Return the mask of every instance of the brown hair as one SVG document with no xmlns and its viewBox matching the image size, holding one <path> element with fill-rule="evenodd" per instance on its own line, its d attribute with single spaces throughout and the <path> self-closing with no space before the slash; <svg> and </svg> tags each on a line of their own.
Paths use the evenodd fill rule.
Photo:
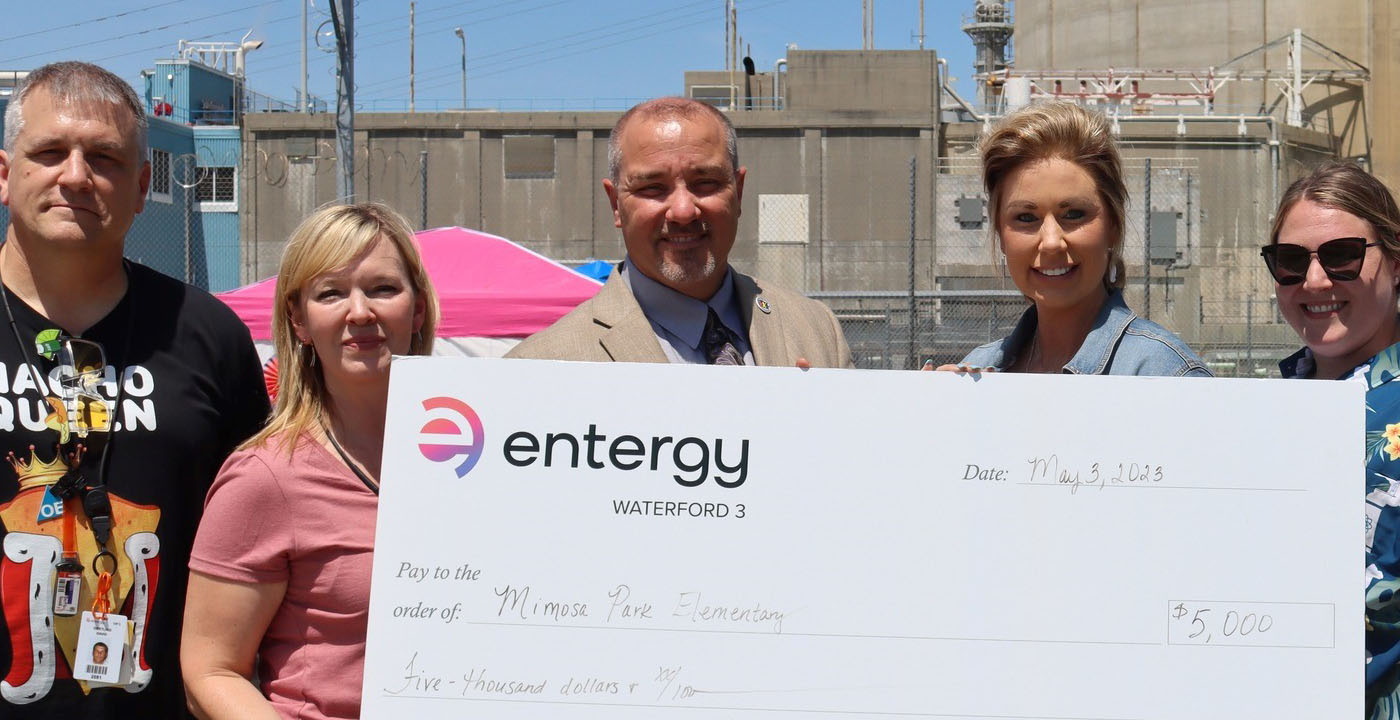
<svg viewBox="0 0 1400 720">
<path fill-rule="evenodd" d="M 265 428 L 243 444 L 241 448 L 264 446 L 272 436 L 281 434 L 280 445 L 290 453 L 298 437 L 321 418 L 328 401 L 321 369 L 311 363 L 315 350 L 305 351 L 292 326 L 290 308 L 300 301 L 301 289 L 319 275 L 342 268 L 360 256 L 382 236 L 391 242 L 399 251 L 416 298 L 425 300 L 424 321 L 410 343 L 410 355 L 430 355 L 440 314 L 438 300 L 406 220 L 393 210 L 377 202 L 351 205 L 330 205 L 315 212 L 298 226 L 284 249 L 274 294 L 273 337 L 278 363 L 278 393 L 271 417 Z"/>
<path fill-rule="evenodd" d="M 1108 289 L 1121 289 L 1126 281 L 1126 272 L 1121 250 L 1128 193 L 1124 182 L 1120 156 L 1108 122 L 1104 116 L 1065 102 L 1047 102 L 1029 106 L 1008 115 L 980 140 L 978 148 L 982 159 L 983 182 L 989 199 L 989 218 L 995 235 L 1000 209 L 1002 183 L 1012 171 L 1030 162 L 1052 159 L 1063 159 L 1078 165 L 1090 174 L 1113 227 L 1114 237 L 1110 245 L 1110 258 L 1103 282 Z"/>
<path fill-rule="evenodd" d="M 1353 163 L 1345 161 L 1332 161 L 1321 166 L 1291 184 L 1282 196 L 1271 227 L 1269 244 L 1277 244 L 1280 230 L 1288 213 L 1298 201 L 1307 200 L 1322 206 L 1344 211 L 1368 222 L 1372 227 L 1382 252 L 1391 260 L 1400 260 L 1400 211 L 1390 190 L 1378 179 Z"/>
</svg>

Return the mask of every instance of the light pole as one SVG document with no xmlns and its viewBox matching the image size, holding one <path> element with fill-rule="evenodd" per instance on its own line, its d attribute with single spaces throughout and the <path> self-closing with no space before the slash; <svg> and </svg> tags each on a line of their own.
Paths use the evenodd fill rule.
<svg viewBox="0 0 1400 720">
<path fill-rule="evenodd" d="M 461 41 L 461 84 L 462 106 L 463 111 L 467 109 L 467 99 L 466 84 L 467 80 L 466 69 L 466 44 L 464 30 L 460 27 L 456 27 L 453 32 Z"/>
</svg>

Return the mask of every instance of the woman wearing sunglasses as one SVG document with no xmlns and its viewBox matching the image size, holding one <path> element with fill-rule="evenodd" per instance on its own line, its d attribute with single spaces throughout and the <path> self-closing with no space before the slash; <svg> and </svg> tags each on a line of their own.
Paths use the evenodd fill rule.
<svg viewBox="0 0 1400 720">
<path fill-rule="evenodd" d="M 1170 376 L 1210 376 L 1202 361 L 1171 332 L 1138 316 L 1125 304 L 1121 290 L 1127 277 L 1121 251 L 1127 195 L 1119 155 L 1106 118 L 1068 103 L 1045 103 L 1031 106 L 1006 117 L 981 143 L 984 183 L 989 199 L 989 216 L 1011 280 L 1033 304 L 1023 315 L 1010 336 L 975 349 L 958 365 L 941 369 L 994 370 L 1018 372 Z"/>
<path fill-rule="evenodd" d="M 200 718 L 359 718 L 371 568 L 391 356 L 430 354 L 439 307 L 406 221 L 383 205 L 367 204 L 324 208 L 302 222 L 286 246 L 277 282 L 273 332 L 280 363 L 277 400 L 269 425 L 229 457 L 211 488 L 189 563 L 191 572 L 180 659 L 190 707 Z"/>
<path fill-rule="evenodd" d="M 1283 196 L 1272 227 L 1270 243 L 1261 253 L 1275 280 L 1279 309 L 1306 346 L 1280 364 L 1285 378 L 1342 379 L 1366 384 L 1365 484 L 1366 488 L 1366 684 L 1369 718 L 1400 718 L 1400 535 L 1400 383 L 1400 333 L 1397 317 L 1397 284 L 1400 280 L 1400 212 L 1389 190 L 1377 179 L 1350 163 L 1332 163 L 1291 184 Z"/>
</svg>

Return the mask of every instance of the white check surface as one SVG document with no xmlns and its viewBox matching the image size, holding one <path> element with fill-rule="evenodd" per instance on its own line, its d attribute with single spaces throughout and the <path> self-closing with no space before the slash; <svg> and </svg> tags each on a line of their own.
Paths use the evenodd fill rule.
<svg viewBox="0 0 1400 720">
<path fill-rule="evenodd" d="M 396 361 L 393 374 L 373 580 L 363 718 L 992 718 L 1117 719 L 1360 716 L 1362 709 L 1362 388 L 1350 383 L 911 373 L 417 358 Z M 424 399 L 446 396 L 470 405 L 485 428 L 479 462 L 459 479 L 460 456 L 433 462 L 419 445 L 472 441 L 473 433 L 451 412 L 424 410 Z M 441 422 L 419 431 L 438 417 L 454 422 L 463 434 L 454 440 Z M 578 469 L 572 467 L 567 433 L 579 446 Z M 549 467 L 543 449 L 554 433 Z"/>
</svg>

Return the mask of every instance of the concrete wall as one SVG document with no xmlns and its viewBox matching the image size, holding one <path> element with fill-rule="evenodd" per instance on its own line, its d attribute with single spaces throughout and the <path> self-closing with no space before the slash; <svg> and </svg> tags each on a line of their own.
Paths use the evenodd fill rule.
<svg viewBox="0 0 1400 720">
<path fill-rule="evenodd" d="M 906 285 L 909 205 L 909 159 L 918 158 L 918 241 L 928 246 L 937 128 L 936 57 L 932 51 L 793 52 L 789 58 L 787 110 L 734 111 L 730 115 L 739 133 L 740 163 L 749 167 L 735 262 L 743 267 L 782 274 L 774 280 L 806 291 Z M 460 113 L 362 114 L 356 120 L 357 197 L 387 202 L 419 226 L 461 225 L 503 235 L 559 260 L 619 259 L 624 251 L 599 181 L 606 173 L 606 136 L 621 113 Z M 281 246 L 302 217 L 334 198 L 337 171 L 330 115 L 250 114 L 245 123 L 243 279 L 248 282 L 275 273 Z M 553 172 L 520 177 L 507 173 L 506 139 L 514 135 L 550 136 L 554 151 Z M 796 243 L 784 236 L 759 244 L 761 223 L 773 231 L 805 225 L 807 242 Z M 925 253 L 920 283 L 932 284 L 931 258 Z M 687 80 L 703 83 L 724 73 L 690 73 Z M 805 196 L 796 206 L 786 197 L 776 205 L 764 201 L 766 196 Z M 805 201 L 806 218 L 782 217 Z M 420 174 L 425 150 L 427 175 Z"/>
<path fill-rule="evenodd" d="M 815 51 L 793 50 L 788 53 L 789 68 L 782 85 L 788 108 L 797 110 L 858 111 L 877 109 L 887 112 L 928 112 L 936 110 L 939 100 L 936 69 L 937 59 L 934 51 Z"/>
<path fill-rule="evenodd" d="M 358 199 L 381 201 L 402 212 L 415 227 L 465 226 L 510 237 L 555 258 L 616 257 L 621 245 L 614 242 L 610 211 L 597 183 L 606 172 L 606 136 L 618 113 L 468 113 L 378 114 L 357 116 L 355 180 Z M 283 243 L 300 220 L 335 197 L 337 172 L 331 115 L 262 114 L 248 116 L 245 125 L 244 210 L 243 214 L 244 280 L 264 277 L 275 272 Z M 552 137 L 555 170 L 546 177 L 506 177 L 505 138 L 517 135 Z"/>
<path fill-rule="evenodd" d="M 357 118 L 357 198 L 384 202 L 399 210 L 416 226 L 460 225 L 503 235 L 558 260 L 621 259 L 624 250 L 600 181 L 607 174 L 607 135 L 620 113 L 475 113 L 359 115 Z M 886 282 L 869 277 L 885 266 L 904 268 L 904 249 L 888 264 L 871 249 L 908 245 L 908 158 L 917 155 L 922 175 L 930 177 L 936 146 L 930 113 L 850 118 L 833 113 L 757 112 L 732 114 L 739 134 L 740 164 L 749 167 L 734 261 L 743 267 L 776 269 L 800 262 L 802 269 L 784 283 L 803 289 L 855 289 Z M 246 118 L 242 233 L 244 282 L 274 274 L 282 246 L 300 220 L 335 196 L 336 171 L 330 116 L 259 114 Z M 759 246 L 760 199 L 768 195 L 807 195 L 808 217 L 787 220 L 770 218 L 770 222 L 806 222 L 809 241 L 800 247 Z M 511 177 L 506 173 L 505 139 L 516 134 L 551 137 L 555 166 L 549 177 Z M 927 243 L 929 199 L 920 198 L 921 229 Z"/>
<path fill-rule="evenodd" d="M 936 80 L 937 56 L 934 51 L 814 51 L 793 49 L 789 51 L 787 70 L 776 78 L 772 72 L 761 72 L 747 79 L 740 70 L 732 76 L 736 94 L 736 108 L 765 109 L 774 106 L 771 97 L 782 96 L 782 102 L 776 104 L 783 109 L 809 111 L 865 112 L 871 111 L 924 113 L 936 111 L 940 98 Z M 685 73 L 685 96 L 697 97 L 697 89 L 725 88 L 731 85 L 731 74 L 723 71 L 693 71 Z M 752 103 L 745 105 L 745 90 L 751 94 Z M 727 99 L 717 105 L 728 106 Z"/>
<path fill-rule="evenodd" d="M 782 107 L 782 103 L 777 100 L 774 85 L 775 75 L 771 72 L 759 72 L 752 76 L 746 76 L 740 68 L 732 77 L 736 109 L 771 109 Z M 684 75 L 684 91 L 683 96 L 706 100 L 719 107 L 729 106 L 728 95 L 731 84 L 731 74 L 724 71 L 687 71 Z M 717 96 L 723 98 L 722 102 L 713 101 Z"/>
</svg>

